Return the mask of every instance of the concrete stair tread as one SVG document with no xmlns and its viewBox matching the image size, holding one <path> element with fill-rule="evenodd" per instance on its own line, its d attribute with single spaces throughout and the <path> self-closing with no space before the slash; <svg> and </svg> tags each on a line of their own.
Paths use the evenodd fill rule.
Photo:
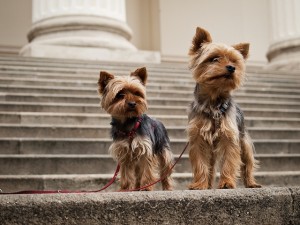
<svg viewBox="0 0 300 225">
<path fill-rule="evenodd" d="M 2 148 L 0 152 L 2 154 L 108 154 L 109 147 L 112 142 L 111 138 L 64 138 L 60 137 L 56 138 L 43 137 L 41 138 L 31 137 L 27 137 L 15 138 L 17 137 L 6 138 L 0 137 L 0 144 Z M 300 145 L 300 139 L 255 139 L 253 140 L 257 153 L 264 153 L 279 154 L 283 153 L 287 154 L 292 153 L 299 153 Z M 187 140 L 178 138 L 173 140 L 171 137 L 171 146 L 172 150 L 175 154 L 179 154 L 183 149 Z"/>
<path fill-rule="evenodd" d="M 93 85 L 88 85 L 84 83 L 77 83 L 79 82 L 73 84 L 73 86 L 61 86 L 63 85 L 52 86 L 46 83 L 43 87 L 39 83 L 38 85 L 26 84 L 1 84 L 0 87 L 2 89 L 2 93 L 10 94 L 10 92 L 16 93 L 30 94 L 39 94 L 39 93 L 43 96 L 53 94 L 49 91 L 53 91 L 55 90 L 63 92 L 63 94 L 54 94 L 57 95 L 64 95 L 68 96 L 68 93 L 78 92 L 77 96 L 81 95 L 85 95 L 89 97 L 94 97 L 97 95 L 93 95 L 97 92 L 97 87 L 93 81 Z M 253 97 L 258 97 L 263 96 L 271 98 L 271 97 L 286 98 L 297 98 L 297 94 L 300 93 L 298 89 L 294 88 L 280 88 L 258 87 L 254 88 L 250 87 L 245 87 L 234 93 L 234 97 L 249 97 L 249 101 Z M 159 84 L 150 84 L 147 88 L 147 94 L 151 96 L 155 94 L 155 93 L 159 93 L 161 97 L 170 98 L 172 97 L 166 97 L 163 95 L 172 94 L 176 95 L 180 94 L 185 95 L 192 98 L 193 94 L 192 92 L 194 85 L 188 88 L 184 87 L 179 90 L 180 86 L 179 84 L 177 89 L 171 89 L 177 86 L 171 85 L 167 86 Z M 50 93 L 45 93 L 46 90 Z"/>
<path fill-rule="evenodd" d="M 25 155 L 15 154 L 12 155 L 8 154 L 0 154 L 0 160 L 1 168 L 0 174 L 6 175 L 7 174 L 57 174 L 85 174 L 90 173 L 94 174 L 103 173 L 113 173 L 116 167 L 116 163 L 109 154 L 87 154 L 83 155 L 59 154 L 47 154 L 33 155 L 29 154 Z M 260 172 L 265 171 L 300 171 L 300 154 L 255 154 L 255 158 L 260 161 Z M 184 154 L 179 162 L 175 167 L 175 171 L 180 172 L 191 172 L 191 167 L 188 154 Z M 180 155 L 176 154 L 174 155 L 175 159 Z"/>
<path fill-rule="evenodd" d="M 71 116 L 78 117 L 87 117 L 104 118 L 110 121 L 111 117 L 111 116 L 107 114 L 91 113 L 74 113 L 54 112 L 11 112 L 9 111 L 5 112 L 1 111 L 0 114 L 1 115 L 23 116 L 25 117 L 28 116 L 40 116 L 61 117 L 73 117 Z M 287 121 L 296 122 L 300 121 L 300 118 L 292 118 L 272 117 L 274 118 L 266 117 L 247 117 L 244 119 L 249 120 L 253 120 L 274 121 Z M 157 119 L 163 119 L 167 118 L 178 119 L 187 120 L 187 115 L 148 115 Z"/>
<path fill-rule="evenodd" d="M 26 195 L 1 196 L 0 201 L 1 213 L 4 224 L 12 224 L 12 222 L 20 224 L 55 224 L 62 221 L 66 224 L 101 224 L 108 221 L 111 224 L 194 224 L 196 220 L 198 224 L 224 224 L 224 220 L 236 224 L 300 224 L 299 196 L 299 187 L 286 187 L 284 188 L 241 189 L 229 190 L 185 191 L 164 192 L 158 191 L 154 192 L 110 193 L 102 194 L 98 193 L 82 194 Z M 214 216 L 217 211 L 219 216 Z"/>
<path fill-rule="evenodd" d="M 28 124 L 22 124 L 6 123 L 2 123 L 1 122 L 0 127 L 37 127 L 46 128 L 50 127 L 57 128 L 81 128 L 79 129 L 85 128 L 89 129 L 90 128 L 109 129 L 112 127 L 108 125 L 94 125 L 90 124 L 89 125 L 81 124 L 32 124 L 34 123 Z M 268 127 L 248 127 L 247 130 L 252 131 L 250 130 L 265 131 L 290 131 L 288 130 L 296 131 L 300 131 L 300 128 L 296 127 L 295 128 L 275 127 L 270 128 Z M 169 130 L 176 129 L 181 130 L 185 130 L 187 126 L 174 126 L 170 125 L 165 127 Z M 110 120 L 108 123 L 109 124 Z"/>
<path fill-rule="evenodd" d="M 72 70 L 83 69 L 97 69 L 101 68 L 110 69 L 116 71 L 120 71 L 129 70 L 133 68 L 144 66 L 152 70 L 169 70 L 174 71 L 174 66 L 170 64 L 166 63 L 162 63 L 158 64 L 154 63 L 147 63 L 115 62 L 111 62 L 87 60 L 88 61 L 81 60 L 77 60 L 68 61 L 71 59 L 63 59 L 63 61 L 53 61 L 56 59 L 50 58 L 48 60 L 40 61 L 41 58 L 26 57 L 18 58 L 13 58 L 10 60 L 1 57 L 0 60 L 1 65 L 6 66 L 20 66 L 34 68 L 51 68 Z M 178 63 L 175 63 L 176 67 L 179 71 L 185 71 L 188 69 L 186 63 L 182 64 Z M 17 63 L 14 61 L 16 59 Z"/>
<path fill-rule="evenodd" d="M 104 185 L 108 183 L 113 176 L 113 174 L 59 174 L 55 175 L 47 174 L 41 175 L 0 175 L 0 189 L 4 192 L 9 192 L 25 190 L 86 190 L 93 191 L 101 189 Z M 270 186 L 274 187 L 275 186 L 300 186 L 300 173 L 297 171 L 286 171 L 282 172 L 278 171 L 279 172 L 255 172 L 254 175 L 258 183 L 262 184 L 264 188 Z M 175 190 L 187 190 L 188 185 L 192 180 L 192 173 L 173 173 L 172 176 L 176 183 Z M 119 183 L 117 179 L 109 188 L 103 192 L 113 192 L 119 189 Z M 159 183 L 155 186 L 155 190 L 161 190 L 161 184 Z M 219 178 L 219 173 L 216 173 L 215 189 Z M 238 188 L 244 187 L 240 179 L 238 181 Z M 16 184 L 13 186 L 9 184 L 12 182 Z"/>
<path fill-rule="evenodd" d="M 35 71 L 48 71 L 71 72 L 76 73 L 86 71 L 93 71 L 108 70 L 112 72 L 125 71 L 131 71 L 137 67 L 141 67 L 141 64 L 126 63 L 122 64 L 113 63 L 110 65 L 107 63 L 102 64 L 104 65 L 99 64 L 95 66 L 86 66 L 89 64 L 83 65 L 79 67 L 73 64 L 72 66 L 68 68 L 68 63 L 59 65 L 57 63 L 53 66 L 49 66 L 46 64 L 39 64 L 38 61 L 35 61 L 34 64 L 27 63 L 18 62 L 20 63 L 6 63 L 1 60 L 0 67 L 2 69 L 8 70 L 12 70 L 16 68 L 22 70 L 32 70 L 33 67 Z M 265 76 L 274 78 L 274 77 L 281 78 L 289 77 L 298 79 L 297 72 L 289 71 L 275 71 L 257 70 L 255 71 L 248 71 L 249 76 L 256 73 L 260 73 L 264 75 L 260 77 L 265 77 Z M 169 67 L 163 63 L 161 64 L 148 64 L 147 66 L 149 71 L 163 71 L 168 72 L 172 74 L 176 73 L 180 74 L 185 73 L 190 73 L 186 65 L 182 68 L 176 66 L 176 70 L 175 72 L 173 67 Z M 176 71 L 181 71 L 181 73 L 177 72 Z"/>
<path fill-rule="evenodd" d="M 7 111 L 39 112 L 51 112 L 90 113 L 104 113 L 104 111 L 100 108 L 99 104 L 68 103 L 56 102 L 58 103 L 48 102 L 19 102 L 21 101 L 12 102 L 0 101 L 0 111 L 4 112 Z M 273 109 L 271 108 L 243 107 L 242 109 L 246 117 L 262 116 L 265 117 L 275 117 L 296 118 L 300 118 L 300 110 L 296 109 L 282 108 L 277 108 Z M 176 106 L 154 105 L 150 105 L 147 112 L 148 114 L 157 115 L 161 114 L 180 115 L 186 115 L 187 106 Z"/>
<path fill-rule="evenodd" d="M 95 81 L 99 78 L 94 75 L 90 77 L 86 77 L 82 78 L 82 76 L 74 77 L 74 75 L 68 75 L 61 78 L 62 74 L 44 76 L 40 75 L 35 76 L 28 74 L 28 76 L 21 75 L 9 76 L 0 73 L 0 78 L 2 85 L 11 86 L 35 87 L 54 86 L 54 85 L 59 88 L 72 88 L 76 87 L 81 88 L 92 87 L 96 87 L 96 83 Z M 241 89 L 272 91 L 278 91 L 287 92 L 291 91 L 291 89 L 297 93 L 300 91 L 296 88 L 300 85 L 297 83 L 289 83 L 283 82 L 279 83 L 265 82 L 260 82 L 253 80 L 249 80 Z M 168 86 L 178 85 L 181 83 L 185 83 L 185 87 L 192 88 L 194 87 L 194 82 L 191 78 L 187 77 L 184 79 L 178 79 L 177 77 L 163 78 L 159 77 L 156 79 L 150 75 L 149 79 L 148 88 L 156 85 L 169 87 Z"/>
<path fill-rule="evenodd" d="M 50 178 L 48 179 L 57 178 L 63 179 L 66 178 L 84 178 L 88 177 L 99 178 L 112 178 L 113 174 L 114 173 L 107 174 L 103 174 L 99 173 L 101 174 L 45 174 L 39 175 L 41 174 L 17 175 L 1 175 L 0 173 L 0 179 L 11 178 L 17 179 L 20 178 L 22 179 L 27 178 Z M 264 176 L 268 175 L 277 176 L 292 175 L 296 175 L 300 176 L 300 171 L 256 171 L 254 174 L 256 178 L 256 176 Z M 184 173 L 177 173 L 175 172 L 171 174 L 173 178 L 192 178 L 192 173 L 182 172 Z M 216 175 L 218 176 L 221 174 L 217 173 Z"/>
<path fill-rule="evenodd" d="M 0 105 L 2 104 L 21 105 L 40 105 L 59 106 L 69 106 L 88 107 L 97 107 L 99 110 L 100 112 L 100 104 L 90 103 L 74 103 L 50 102 L 31 102 L 13 101 L 0 101 Z M 188 107 L 180 106 L 173 106 L 155 105 L 150 105 L 149 108 L 161 108 L 180 109 L 185 109 Z M 299 111 L 300 113 L 300 110 L 296 110 L 298 112 Z M 296 111 L 294 110 L 292 110 L 292 111 Z"/>
<path fill-rule="evenodd" d="M 0 158 L 113 158 L 108 154 L 38 154 L 40 155 L 34 154 L 0 154 Z M 277 157 L 281 158 L 290 157 L 300 157 L 300 153 L 295 153 L 283 154 L 285 153 L 277 154 L 256 154 L 255 152 L 255 156 L 261 158 L 265 158 L 272 157 L 276 158 Z M 182 157 L 184 158 L 188 158 L 188 153 L 184 153 Z M 178 158 L 179 154 L 174 154 L 174 158 Z"/>
<path fill-rule="evenodd" d="M 40 83 L 38 82 L 47 83 L 47 82 L 61 84 L 67 83 L 70 84 L 81 84 L 79 83 L 88 84 L 95 84 L 94 80 L 98 77 L 100 71 L 92 71 L 97 73 L 95 74 L 87 74 L 83 77 L 75 72 L 66 73 L 62 78 L 62 74 L 58 73 L 37 73 L 33 70 L 32 73 L 24 71 L 20 71 L 20 73 L 15 73 L 12 71 L 0 71 L 0 80 L 5 81 L 9 81 L 19 83 L 17 82 L 23 81 L 28 83 L 32 82 L 33 83 Z M 297 87 L 298 83 L 296 82 L 294 83 L 289 81 L 291 78 L 286 77 L 286 82 L 269 82 L 260 80 L 258 81 L 255 80 L 255 74 L 251 75 L 247 75 L 249 80 L 243 85 L 248 86 L 252 86 L 256 85 L 259 87 L 268 87 L 270 88 L 275 86 L 279 88 L 288 87 Z M 177 81 L 185 81 L 190 85 L 194 85 L 193 79 L 186 74 L 181 75 L 177 74 L 171 75 L 164 77 L 162 77 L 160 73 L 151 72 L 149 75 L 150 83 L 158 79 L 160 80 L 171 81 L 171 83 L 174 83 L 174 78 L 176 82 Z M 123 73 L 124 77 L 129 74 Z M 12 72 L 12 74 L 9 73 Z"/>
<path fill-rule="evenodd" d="M 99 100 L 99 96 L 97 94 L 97 89 L 95 88 L 94 92 L 96 93 L 94 94 L 83 95 L 81 94 L 64 94 L 44 93 L 23 93 L 17 92 L 19 93 L 0 92 L 1 97 L 2 96 L 36 96 L 41 97 L 72 98 L 90 98 Z M 254 97 L 276 98 L 280 99 L 281 98 L 288 98 L 298 100 L 300 99 L 299 95 L 295 95 L 277 94 L 272 94 L 260 93 L 256 94 L 254 93 L 250 94 L 246 93 L 237 93 L 234 95 L 232 95 L 236 98 L 241 97 L 245 97 L 250 98 L 246 101 L 253 102 L 254 100 L 250 99 Z M 161 96 L 159 97 L 147 97 L 147 99 L 157 99 L 174 100 L 185 101 L 189 101 L 193 100 L 191 95 L 190 99 L 173 97 L 167 97 Z M 189 92 L 180 92 L 179 90 L 179 93 L 183 94 Z M 159 92 L 159 90 L 155 90 L 152 92 Z M 173 90 L 174 94 L 178 90 Z M 267 100 L 263 100 L 261 101 L 265 101 Z"/>
<path fill-rule="evenodd" d="M 35 82 L 35 83 L 23 81 L 18 82 L 13 80 L 11 82 L 7 82 L 0 79 L 1 87 L 0 85 L 1 90 L 6 92 L 9 91 L 24 92 L 29 93 L 31 89 L 33 94 L 34 92 L 39 93 L 45 91 L 51 93 L 50 90 L 54 88 L 54 89 L 66 94 L 69 93 L 75 93 L 75 91 L 86 95 L 90 95 L 94 93 L 97 89 L 96 83 L 97 79 L 94 79 L 91 83 L 87 83 L 79 81 L 73 83 L 67 82 L 69 83 L 56 83 L 52 81 L 48 82 Z M 286 87 L 282 88 L 265 86 L 259 86 L 254 84 L 253 86 L 249 85 L 244 86 L 239 90 L 234 93 L 235 96 L 247 96 L 251 97 L 250 94 L 256 95 L 265 95 L 270 97 L 274 96 L 278 96 L 284 95 L 293 96 L 298 94 L 299 90 L 297 89 L 299 85 L 297 85 L 293 88 L 294 87 Z M 193 94 L 194 84 L 189 84 L 191 85 L 175 82 L 177 83 L 172 83 L 150 82 L 147 86 L 147 92 L 152 95 L 156 92 L 167 95 L 172 93 L 176 94 L 177 92 L 188 96 L 192 96 Z"/>
<path fill-rule="evenodd" d="M 57 141 L 63 141 L 61 140 L 73 141 L 112 141 L 111 138 L 66 138 L 62 137 L 58 138 L 51 138 L 47 137 L 43 138 L 29 137 L 24 137 L 20 138 L 16 137 L 10 137 L 8 138 L 0 137 L 0 140 L 8 140 L 27 141 L 39 141 L 37 140 L 46 141 L 52 141 L 50 140 Z M 287 143 L 298 143 L 300 142 L 300 138 L 299 140 L 295 139 L 282 139 L 278 140 L 274 139 L 253 139 L 253 141 L 258 142 L 271 142 L 276 143 L 280 142 Z M 184 138 L 175 138 L 177 139 L 171 139 L 173 143 L 175 141 L 178 142 L 186 142 L 186 139 Z"/>
<path fill-rule="evenodd" d="M 0 111 L 4 112 L 7 111 L 37 112 L 51 112 L 90 113 L 104 113 L 100 108 L 99 104 L 89 103 L 84 104 L 82 103 L 65 103 L 59 102 L 55 103 L 51 102 L 32 102 L 10 101 L 0 101 Z M 276 108 L 250 107 L 243 107 L 242 109 L 246 117 L 262 117 L 275 117 L 296 118 L 300 118 L 300 110 L 292 108 L 282 108 L 284 107 Z M 187 106 L 182 106 L 150 105 L 147 114 L 158 115 L 162 114 L 167 115 L 186 115 Z"/>
<path fill-rule="evenodd" d="M 22 93 L 7 93 L 0 92 L 0 101 L 5 102 L 28 102 L 63 103 L 83 104 L 85 102 L 84 106 L 89 106 L 92 104 L 96 105 L 98 103 L 100 109 L 100 98 L 95 94 L 94 96 L 80 95 L 71 95 L 67 94 L 63 95 L 58 94 Z M 278 107 L 283 108 L 287 108 L 292 107 L 292 109 L 298 109 L 300 100 L 297 96 L 262 96 L 251 96 L 252 100 L 248 100 L 248 97 L 242 96 L 235 96 L 236 102 L 239 104 L 244 105 L 242 109 L 249 108 L 270 108 L 272 109 Z M 148 96 L 147 100 L 150 107 L 155 106 L 160 106 L 164 107 L 171 106 L 179 106 L 187 108 L 193 99 L 189 97 L 185 98 L 178 98 L 162 97 Z"/>
<path fill-rule="evenodd" d="M 14 85 L 0 85 L 0 93 L 5 93 L 8 95 L 12 94 L 18 96 L 14 94 L 22 93 L 27 95 L 37 95 L 41 93 L 45 96 L 54 94 L 67 97 L 71 95 L 80 96 L 86 96 L 89 98 L 99 98 L 96 92 L 96 87 L 90 88 L 85 88 L 80 87 L 76 88 L 70 88 L 46 86 L 42 87 L 35 86 L 29 87 Z M 252 91 L 242 90 L 238 92 L 234 95 L 234 98 L 237 102 L 242 101 L 240 102 L 255 103 L 265 101 L 271 104 L 282 104 L 299 103 L 299 100 L 296 96 L 292 89 L 290 89 L 289 93 L 273 92 L 273 94 L 266 94 L 267 92 L 263 90 Z M 171 101 L 177 100 L 185 102 L 186 101 L 192 101 L 193 96 L 192 91 L 185 90 L 181 91 L 179 86 L 175 89 L 162 89 L 158 86 L 156 87 L 152 87 L 148 89 L 147 94 L 148 98 L 155 100 L 160 100 L 171 99 Z"/>
<path fill-rule="evenodd" d="M 32 67 L 48 65 L 52 67 L 60 67 L 67 68 L 65 67 L 78 68 L 86 68 L 84 67 L 90 68 L 92 67 L 97 68 L 105 66 L 109 66 L 116 69 L 123 70 L 126 68 L 134 66 L 135 67 L 140 65 L 140 63 L 129 63 L 119 62 L 97 61 L 89 60 L 67 59 L 62 60 L 60 59 L 41 57 L 31 57 L 4 55 L 0 55 L 0 61 L 3 65 L 7 64 L 16 65 L 25 64 L 29 66 L 34 66 Z M 270 69 L 266 70 L 256 66 L 247 65 L 248 70 L 249 69 L 248 73 L 253 72 L 261 71 L 265 75 L 274 75 L 274 74 L 282 76 L 285 75 L 298 75 L 298 71 L 286 70 L 274 70 Z M 152 69 L 163 68 L 168 68 L 174 70 L 174 68 L 181 70 L 187 70 L 188 68 L 187 62 L 172 63 L 170 62 L 163 62 L 160 64 L 153 64 L 149 63 L 144 65 Z"/>
<path fill-rule="evenodd" d="M 52 71 L 44 71 L 40 70 L 38 71 L 34 70 L 30 70 L 26 71 L 26 69 L 18 68 L 11 67 L 11 68 L 4 68 L 5 72 L 1 71 L 1 64 L 0 66 L 0 75 L 3 74 L 6 76 L 8 75 L 13 76 L 13 75 L 20 76 L 20 75 L 32 77 L 37 77 L 49 79 L 61 79 L 62 73 L 65 80 L 67 79 L 76 80 L 81 80 L 83 73 L 86 80 L 97 80 L 99 75 L 99 71 L 93 71 L 89 73 L 84 74 L 84 71 L 71 71 L 67 73 L 62 71 L 55 73 Z M 194 87 L 194 84 L 191 78 L 189 78 L 190 73 L 188 71 L 185 75 L 172 73 L 164 73 L 160 71 L 156 74 L 154 73 L 150 75 L 149 81 L 154 82 L 154 81 L 165 84 L 168 86 L 172 84 L 189 84 Z M 250 82 L 254 82 L 267 83 L 269 85 L 273 83 L 278 85 L 278 83 L 289 84 L 300 84 L 300 79 L 297 77 L 293 77 L 288 80 L 286 75 L 284 78 L 280 77 L 261 77 L 261 75 L 255 76 L 252 75 L 247 78 Z M 129 71 L 123 74 L 117 73 L 117 75 L 128 75 Z M 179 79 L 178 76 L 183 76 Z M 8 69 L 9 72 L 5 71 Z"/>
<path fill-rule="evenodd" d="M 107 114 L 95 113 L 75 113 L 55 112 L 51 113 L 47 112 L 0 112 L 0 123 L 27 124 L 62 124 L 75 124 L 85 125 L 94 124 L 107 124 L 111 121 L 111 117 Z M 300 118 L 293 118 L 271 117 L 245 117 L 245 125 L 248 127 L 255 127 L 259 126 L 272 127 L 300 127 Z M 173 125 L 180 126 L 186 126 L 188 122 L 187 115 L 148 115 L 159 120 L 164 123 L 165 126 Z"/>
<path fill-rule="evenodd" d="M 81 137 L 85 138 L 110 137 L 110 126 L 100 125 L 77 125 L 66 124 L 62 125 L 58 124 L 0 124 L 0 136 L 5 137 L 31 137 L 29 136 L 38 137 L 72 137 L 76 138 Z M 273 139 L 300 139 L 300 128 L 296 127 L 287 128 L 285 127 L 276 127 L 272 128 L 260 127 L 249 127 L 248 129 L 250 136 L 254 139 L 264 139 L 268 138 Z M 170 138 L 174 139 L 177 138 L 181 138 L 186 135 L 186 126 L 166 126 Z"/>
</svg>

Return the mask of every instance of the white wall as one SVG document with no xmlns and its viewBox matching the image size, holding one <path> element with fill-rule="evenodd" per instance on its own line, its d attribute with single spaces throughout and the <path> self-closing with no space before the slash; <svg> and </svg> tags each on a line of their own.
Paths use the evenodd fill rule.
<svg viewBox="0 0 300 225">
<path fill-rule="evenodd" d="M 211 34 L 214 41 L 219 42 L 223 42 L 229 44 L 234 44 L 240 42 L 251 42 L 250 56 L 249 60 L 256 61 L 266 61 L 265 55 L 269 45 L 269 15 L 268 0 L 192 0 L 160 0 L 161 42 L 161 49 L 162 55 L 169 56 L 169 55 L 186 56 L 196 27 L 200 26 L 208 30 Z"/>
<path fill-rule="evenodd" d="M 159 0 L 126 0 L 126 12 L 127 22 L 130 27 L 133 31 L 133 36 L 131 41 L 138 49 L 145 50 L 149 50 L 160 51 L 160 27 L 159 4 Z"/>
<path fill-rule="evenodd" d="M 27 43 L 27 34 L 31 26 L 31 0 L 0 0 L 0 46 L 17 46 L 21 47 Z"/>
</svg>

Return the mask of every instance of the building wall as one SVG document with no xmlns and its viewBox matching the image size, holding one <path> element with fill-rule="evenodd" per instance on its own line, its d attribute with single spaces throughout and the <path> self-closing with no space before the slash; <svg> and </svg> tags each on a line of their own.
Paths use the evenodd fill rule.
<svg viewBox="0 0 300 225">
<path fill-rule="evenodd" d="M 0 46 L 15 46 L 20 47 L 27 43 L 27 33 L 31 26 L 31 0 L 0 0 Z"/>
<path fill-rule="evenodd" d="M 208 30 L 211 34 L 214 41 L 219 42 L 223 42 L 229 44 L 233 44 L 241 42 L 251 42 L 250 56 L 249 60 L 266 62 L 266 54 L 269 44 L 269 32 L 270 34 L 268 0 L 228 0 L 224 1 L 216 0 L 160 0 L 161 32 L 161 51 L 163 56 L 186 56 L 196 27 L 200 26 Z"/>
<path fill-rule="evenodd" d="M 126 0 L 126 11 L 127 21 L 130 27 L 133 31 L 133 36 L 131 41 L 138 49 L 145 50 L 160 51 L 160 25 L 159 4 L 159 0 Z"/>
<path fill-rule="evenodd" d="M 254 62 L 266 62 L 266 54 L 269 44 L 270 25 L 269 24 L 269 9 L 268 0 L 226 0 L 226 1 L 214 0 L 126 0 L 127 13 L 127 21 L 133 32 L 132 43 L 141 50 L 160 51 L 164 59 L 171 58 L 185 59 L 196 27 L 201 26 L 210 31 L 214 41 L 230 44 L 234 44 L 240 42 L 251 42 L 250 60 Z M 0 46 L 17 46 L 21 47 L 27 43 L 26 37 L 31 25 L 31 0 L 0 0 Z"/>
</svg>

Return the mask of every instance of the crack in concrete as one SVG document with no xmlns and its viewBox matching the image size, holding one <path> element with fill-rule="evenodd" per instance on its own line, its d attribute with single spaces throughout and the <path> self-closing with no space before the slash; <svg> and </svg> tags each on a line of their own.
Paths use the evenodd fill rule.
<svg viewBox="0 0 300 225">
<path fill-rule="evenodd" d="M 292 188 L 289 187 L 288 189 L 290 192 L 291 197 L 292 201 L 291 200 L 292 212 L 292 218 L 290 219 L 289 224 L 293 224 L 293 221 L 291 219 L 292 219 L 294 220 L 296 212 L 295 211 L 295 198 Z"/>
</svg>

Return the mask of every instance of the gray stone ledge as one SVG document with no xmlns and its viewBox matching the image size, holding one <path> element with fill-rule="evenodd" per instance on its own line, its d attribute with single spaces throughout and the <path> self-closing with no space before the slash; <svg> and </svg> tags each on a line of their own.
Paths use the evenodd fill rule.
<svg viewBox="0 0 300 225">
<path fill-rule="evenodd" d="M 194 191 L 148 192 L 112 193 L 78 194 L 22 195 L 0 195 L 0 216 L 2 225 L 9 224 L 112 224 L 217 224 L 300 224 L 300 187 L 292 187 L 290 188 L 273 188 L 251 189 L 219 190 Z"/>
</svg>

